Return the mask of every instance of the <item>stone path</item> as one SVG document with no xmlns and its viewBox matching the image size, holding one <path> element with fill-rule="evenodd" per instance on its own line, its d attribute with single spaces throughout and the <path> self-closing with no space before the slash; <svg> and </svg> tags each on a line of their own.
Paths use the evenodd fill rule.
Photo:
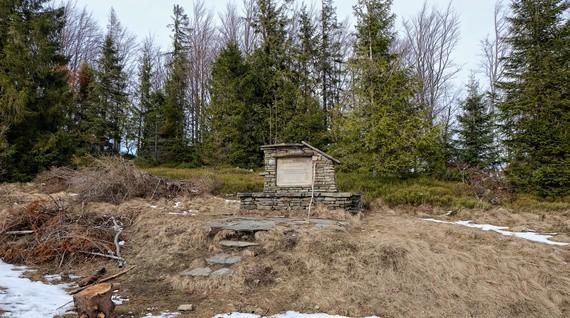
<svg viewBox="0 0 570 318">
<path fill-rule="evenodd" d="M 258 246 L 259 244 L 260 243 L 256 243 L 247 241 L 239 241 L 227 240 L 223 240 L 219 242 L 220 245 L 225 247 L 244 248 L 255 246 Z"/>
<path fill-rule="evenodd" d="M 326 219 L 312 219 L 308 220 L 278 217 L 232 217 L 215 221 L 214 223 L 209 224 L 213 231 L 225 230 L 229 230 L 237 232 L 245 232 L 254 233 L 258 231 L 267 231 L 279 224 L 284 224 L 298 226 L 306 225 L 310 224 L 319 227 L 325 227 L 333 225 L 347 226 L 349 221 L 341 221 Z M 180 275 L 198 278 L 217 277 L 231 275 L 235 270 L 225 267 L 214 270 L 209 267 L 199 267 L 179 273 Z M 205 258 L 206 262 L 213 267 L 217 265 L 230 266 L 241 261 L 243 257 L 225 253 L 221 253 Z M 237 249 L 246 249 L 250 247 L 255 247 L 261 245 L 256 242 L 237 240 L 221 240 L 218 244 L 223 247 Z"/>
<path fill-rule="evenodd" d="M 235 256 L 223 253 L 222 253 L 210 257 L 205 260 L 210 264 L 214 264 L 229 265 L 234 264 L 241 261 L 241 257 L 239 256 Z"/>
<path fill-rule="evenodd" d="M 233 217 L 219 220 L 214 223 L 209 224 L 210 227 L 215 230 L 230 230 L 238 232 L 247 232 L 268 231 L 278 224 L 299 225 L 303 225 L 312 224 L 321 227 L 333 225 L 338 225 L 345 226 L 350 223 L 347 221 L 342 221 L 326 219 L 310 219 L 309 221 L 301 219 L 270 217 Z"/>
</svg>

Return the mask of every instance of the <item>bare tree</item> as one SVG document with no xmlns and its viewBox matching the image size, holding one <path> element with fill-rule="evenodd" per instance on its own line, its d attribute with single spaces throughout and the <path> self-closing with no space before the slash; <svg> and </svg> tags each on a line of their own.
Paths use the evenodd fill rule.
<svg viewBox="0 0 570 318">
<path fill-rule="evenodd" d="M 61 2 L 54 5 L 64 7 L 64 13 L 65 25 L 61 34 L 60 42 L 62 46 L 63 54 L 69 59 L 68 66 L 72 73 L 76 73 L 81 63 L 94 64 L 98 56 L 98 50 L 94 49 L 100 46 L 102 39 L 102 34 L 100 29 L 92 15 L 86 8 L 77 8 L 77 0 L 69 0 L 63 3 Z"/>
<path fill-rule="evenodd" d="M 441 11 L 435 7 L 429 8 L 425 1 L 422 9 L 415 17 L 404 21 L 405 37 L 405 62 L 414 70 L 419 82 L 420 87 L 416 97 L 416 103 L 426 109 L 427 119 L 434 125 L 439 116 L 446 112 L 446 107 L 442 100 L 450 86 L 453 78 L 461 69 L 453 63 L 452 54 L 457 45 L 459 38 L 459 19 L 449 3 L 445 10 Z"/>
<path fill-rule="evenodd" d="M 256 0 L 243 0 L 243 21 L 242 40 L 240 45 L 241 49 L 245 54 L 251 54 L 256 47 L 258 40 L 258 36 L 255 31 L 254 24 L 254 18 L 258 9 L 257 6 Z"/>
<path fill-rule="evenodd" d="M 504 75 L 504 58 L 509 54 L 509 46 L 505 39 L 508 34 L 508 25 L 506 17 L 506 9 L 502 1 L 500 0 L 495 4 L 494 15 L 494 28 L 492 37 L 488 37 L 481 42 L 483 60 L 482 62 L 484 71 L 488 81 L 490 104 L 490 110 L 493 114 L 496 104 L 499 99 L 499 95 L 497 87 L 497 83 L 503 79 Z"/>
<path fill-rule="evenodd" d="M 240 17 L 235 3 L 231 2 L 227 2 L 225 10 L 223 13 L 219 14 L 220 21 L 219 32 L 221 39 L 222 43 L 228 43 L 230 42 L 239 43 L 240 35 L 243 23 L 243 21 Z"/>
<path fill-rule="evenodd" d="M 206 11 L 203 0 L 194 1 L 193 14 L 190 20 L 189 49 L 189 76 L 190 104 L 188 112 L 189 119 L 187 128 L 192 142 L 196 142 L 201 139 L 203 123 L 203 112 L 209 101 L 209 84 L 211 77 L 211 68 L 218 49 L 216 45 L 216 27 L 214 23 L 212 14 Z"/>
</svg>

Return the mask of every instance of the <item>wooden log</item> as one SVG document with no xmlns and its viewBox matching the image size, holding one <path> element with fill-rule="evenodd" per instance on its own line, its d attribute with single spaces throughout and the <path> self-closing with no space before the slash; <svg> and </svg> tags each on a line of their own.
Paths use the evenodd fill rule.
<svg viewBox="0 0 570 318">
<path fill-rule="evenodd" d="M 113 318 L 115 317 L 114 313 L 115 305 L 111 299 L 113 291 L 118 289 L 118 284 L 104 283 L 89 286 L 89 287 L 73 296 L 76 311 L 80 318 Z"/>
<path fill-rule="evenodd" d="M 106 282 L 110 280 L 120 276 L 135 268 L 137 266 L 135 265 L 116 274 L 103 278 L 98 281 L 100 283 Z M 84 286 L 71 291 L 69 291 L 69 294 L 73 295 L 78 293 L 87 288 L 88 288 L 88 286 Z"/>
<path fill-rule="evenodd" d="M 83 287 L 89 285 L 90 285 L 96 282 L 106 273 L 106 269 L 103 267 L 92 275 L 84 278 L 79 281 L 78 284 L 79 287 Z"/>
</svg>

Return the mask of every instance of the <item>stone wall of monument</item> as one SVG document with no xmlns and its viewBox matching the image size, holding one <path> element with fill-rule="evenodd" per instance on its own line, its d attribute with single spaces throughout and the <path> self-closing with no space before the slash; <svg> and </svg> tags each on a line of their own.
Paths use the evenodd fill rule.
<svg viewBox="0 0 570 318">
<path fill-rule="evenodd" d="M 264 179 L 264 192 L 269 192 L 273 193 L 278 192 L 302 192 L 311 191 L 311 186 L 291 186 L 283 187 L 277 186 L 277 163 L 279 158 L 310 157 L 314 165 L 314 192 L 334 192 L 338 191 L 336 184 L 336 179 L 334 162 L 315 151 L 305 146 L 299 145 L 299 146 L 286 148 L 278 147 L 264 147 L 264 162 L 265 166 Z"/>
<path fill-rule="evenodd" d="M 269 193 L 264 192 L 260 193 L 238 193 L 241 204 L 239 209 L 246 210 L 307 210 L 311 200 L 311 192 L 296 193 L 292 192 L 281 192 Z M 353 213 L 359 213 L 362 209 L 362 201 L 361 194 L 357 193 L 328 192 L 315 192 L 313 198 L 312 206 L 322 205 L 331 210 L 344 210 Z"/>
</svg>

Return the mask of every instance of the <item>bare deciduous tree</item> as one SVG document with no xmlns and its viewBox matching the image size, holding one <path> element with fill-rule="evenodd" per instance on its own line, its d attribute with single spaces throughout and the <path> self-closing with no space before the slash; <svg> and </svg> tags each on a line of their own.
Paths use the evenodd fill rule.
<svg viewBox="0 0 570 318">
<path fill-rule="evenodd" d="M 230 42 L 239 43 L 243 22 L 240 17 L 236 5 L 232 2 L 227 2 L 226 7 L 224 12 L 219 15 L 220 21 L 219 31 L 222 43 L 228 43 Z"/>
<path fill-rule="evenodd" d="M 482 65 L 488 82 L 491 112 L 494 112 L 496 104 L 499 98 L 497 83 L 503 79 L 504 69 L 504 57 L 508 55 L 509 51 L 509 46 L 505 39 L 508 34 L 508 26 L 506 16 L 506 9 L 502 1 L 499 0 L 495 5 L 494 14 L 494 28 L 492 37 L 488 37 L 481 42 L 483 59 Z"/>
<path fill-rule="evenodd" d="M 435 7 L 429 8 L 426 1 L 422 8 L 414 18 L 404 21 L 405 36 L 404 43 L 406 63 L 414 70 L 419 81 L 420 88 L 416 98 L 416 103 L 425 108 L 429 121 L 433 124 L 437 121 L 438 117 L 446 112 L 445 104 L 442 99 L 450 88 L 451 82 L 460 69 L 452 60 L 452 52 L 456 48 L 459 38 L 459 19 L 450 4 L 442 11 Z"/>
<path fill-rule="evenodd" d="M 258 36 L 255 31 L 254 24 L 254 18 L 258 9 L 257 6 L 256 0 L 243 0 L 243 22 L 242 39 L 240 47 L 242 51 L 246 54 L 252 53 L 256 46 L 258 41 Z"/>
<path fill-rule="evenodd" d="M 202 0 L 194 1 L 193 14 L 190 20 L 189 49 L 189 78 L 190 100 L 190 108 L 188 111 L 189 118 L 188 123 L 188 130 L 192 142 L 196 142 L 200 140 L 202 135 L 203 119 L 203 112 L 209 101 L 209 84 L 211 77 L 211 68 L 217 52 L 218 48 L 216 44 L 216 27 L 214 23 L 212 14 L 207 11 Z"/>
<path fill-rule="evenodd" d="M 98 56 L 98 48 L 102 40 L 102 34 L 98 25 L 92 15 L 85 7 L 81 9 L 77 7 L 77 0 L 68 0 L 67 2 L 61 3 L 57 3 L 56 6 L 62 6 L 64 10 L 65 25 L 61 34 L 60 42 L 62 46 L 63 54 L 69 59 L 68 66 L 71 72 L 76 73 L 81 63 L 94 64 Z"/>
</svg>

